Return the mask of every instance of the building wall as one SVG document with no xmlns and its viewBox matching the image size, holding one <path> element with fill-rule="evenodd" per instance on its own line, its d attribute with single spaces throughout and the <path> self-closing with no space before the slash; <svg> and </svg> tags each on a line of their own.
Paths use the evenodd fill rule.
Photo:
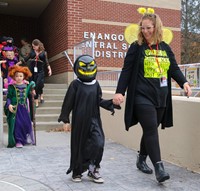
<svg viewBox="0 0 200 191">
<path fill-rule="evenodd" d="M 0 15 L 0 24 L 1 28 L 0 32 L 0 36 L 6 36 L 13 37 L 14 39 L 15 44 L 17 47 L 21 47 L 20 41 L 21 37 L 25 37 L 29 39 L 30 41 L 35 38 L 39 38 L 39 26 L 37 20 L 38 19 L 32 18 L 20 17 L 8 15 Z"/>
<path fill-rule="evenodd" d="M 70 57 L 73 63 L 73 46 L 78 43 L 95 35 L 96 49 L 97 52 L 96 57 L 97 64 L 100 69 L 116 69 L 122 67 L 124 58 L 129 45 L 124 39 L 124 31 L 127 25 L 134 23 L 137 24 L 142 16 L 136 11 L 140 7 L 149 7 L 154 8 L 155 13 L 159 14 L 163 22 L 164 27 L 166 27 L 172 30 L 174 37 L 170 45 L 175 54 L 178 63 L 180 63 L 180 41 L 181 37 L 180 33 L 181 11 L 180 13 L 181 5 L 181 0 L 172 1 L 170 3 L 166 0 L 160 0 L 154 1 L 153 6 L 151 0 L 83 0 L 67 0 L 69 1 L 62 0 L 58 1 L 52 1 L 46 9 L 40 20 L 43 27 L 43 37 L 45 43 L 49 52 L 49 56 L 54 76 L 64 72 L 72 72 L 72 68 L 67 60 L 61 52 L 67 50 Z M 48 34 L 46 37 L 44 34 Z"/>
<path fill-rule="evenodd" d="M 86 10 L 88 5 L 92 6 L 91 11 L 85 11 L 82 20 L 84 24 L 83 27 L 83 31 L 95 32 L 97 34 L 101 33 L 102 35 L 106 34 L 110 34 L 123 35 L 125 27 L 132 23 L 137 24 L 141 17 L 141 15 L 137 11 L 137 9 L 142 6 L 140 5 L 141 1 L 125 1 L 101 0 L 97 1 L 87 0 L 84 6 L 84 10 Z M 174 34 L 174 38 L 171 44 L 172 48 L 176 55 L 178 63 L 180 60 L 180 9 L 178 10 L 173 7 L 167 9 L 162 7 L 162 5 L 167 3 L 167 1 L 163 1 L 155 7 L 150 7 L 154 8 L 155 12 L 160 15 L 164 26 L 170 28 Z M 102 58 L 102 56 L 98 57 L 98 61 L 100 66 L 120 67 L 122 66 L 124 57 L 117 59 L 115 58 L 120 55 L 114 56 L 114 54 L 108 59 Z M 122 42 L 112 40 L 108 41 L 105 40 L 105 47 L 108 42 L 111 42 L 111 48 L 100 48 L 100 46 L 97 47 L 97 50 L 101 49 L 101 51 L 120 52 L 126 52 L 127 50 L 126 46 L 122 43 L 127 43 L 124 41 L 120 41 Z M 153 3 L 143 1 L 143 6 L 146 5 L 145 7 L 149 7 Z M 102 41 L 101 38 L 96 41 Z M 134 2 L 138 2 L 138 4 L 134 4 Z"/>
<path fill-rule="evenodd" d="M 172 1 L 170 3 L 166 0 L 158 0 L 154 1 L 153 6 L 151 0 L 70 0 L 60 0 L 58 1 L 51 1 L 50 3 L 41 16 L 37 19 L 26 18 L 13 16 L 1 16 L 0 19 L 1 26 L 6 26 L 1 29 L 2 35 L 14 36 L 18 46 L 20 37 L 27 34 L 30 39 L 38 38 L 43 42 L 48 53 L 49 60 L 53 71 L 53 75 L 56 76 L 62 73 L 66 73 L 66 77 L 70 71 L 72 73 L 72 68 L 69 62 L 63 53 L 66 49 L 73 63 L 73 47 L 74 45 L 95 35 L 96 49 L 96 59 L 99 69 L 109 69 L 113 70 L 122 68 L 124 58 L 129 45 L 124 39 L 124 31 L 127 26 L 132 23 L 137 24 L 141 16 L 137 11 L 140 6 L 154 8 L 155 12 L 160 15 L 164 26 L 169 28 L 173 31 L 174 37 L 170 44 L 175 54 L 178 63 L 180 63 L 180 41 L 181 37 L 180 32 L 180 23 L 181 17 L 180 12 L 181 4 L 181 0 Z M 54 82 L 56 81 L 54 77 Z"/>
<path fill-rule="evenodd" d="M 58 73 L 64 72 L 68 70 L 68 68 L 63 57 L 58 55 L 62 52 L 68 47 L 68 24 L 67 20 L 68 18 L 67 14 L 68 10 L 67 1 L 63 0 L 59 1 L 51 1 L 50 3 L 43 13 L 40 17 L 41 35 L 51 63 L 52 70 L 54 75 Z M 56 62 L 50 60 L 56 56 Z"/>
</svg>

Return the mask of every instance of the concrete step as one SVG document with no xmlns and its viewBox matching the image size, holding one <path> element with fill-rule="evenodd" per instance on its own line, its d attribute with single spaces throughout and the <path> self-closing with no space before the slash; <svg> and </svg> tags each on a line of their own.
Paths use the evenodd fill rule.
<svg viewBox="0 0 200 191">
<path fill-rule="evenodd" d="M 63 127 L 63 123 L 53 122 L 36 122 L 36 130 L 39 131 L 47 131 L 57 128 L 62 128 Z"/>
<path fill-rule="evenodd" d="M 44 121 L 51 122 L 57 122 L 58 118 L 59 118 L 60 112 L 59 113 L 53 114 L 45 113 L 47 114 L 36 114 L 35 117 L 36 121 L 39 122 L 46 122 Z M 5 114 L 3 117 L 3 123 L 7 124 L 5 123 L 7 123 Z"/>
<path fill-rule="evenodd" d="M 41 106 L 43 107 L 38 107 L 36 110 L 36 114 L 60 114 L 61 110 L 61 107 L 45 107 Z"/>
<path fill-rule="evenodd" d="M 65 91 L 68 87 L 67 84 L 57 84 L 45 83 L 44 85 L 44 89 L 65 89 Z"/>
<path fill-rule="evenodd" d="M 61 107 L 40 107 L 36 109 L 36 115 L 37 117 L 50 115 L 51 116 L 55 115 L 57 116 L 59 115 L 61 111 Z M 7 116 L 3 115 L 3 122 L 6 123 L 6 117 Z"/>
<path fill-rule="evenodd" d="M 61 100 L 45 100 L 44 103 L 39 103 L 39 107 L 35 109 L 37 110 L 41 108 L 47 109 L 46 108 L 48 109 L 49 107 L 49 109 L 54 107 L 59 108 L 61 108 L 63 101 L 63 99 L 59 99 Z M 5 103 L 6 102 L 3 102 L 3 107 Z"/>
<path fill-rule="evenodd" d="M 37 122 L 36 120 L 36 131 L 49 131 L 57 128 L 61 129 L 63 127 L 63 123 L 61 122 L 62 123 L 54 122 L 43 122 L 45 121 L 41 122 Z M 8 128 L 7 123 L 3 123 L 3 132 L 7 132 L 6 133 L 8 132 Z"/>
<path fill-rule="evenodd" d="M 46 88 L 42 91 L 44 92 L 44 96 L 48 94 L 59 94 L 60 96 L 60 94 L 64 96 L 66 93 L 67 89 L 46 89 Z"/>
<path fill-rule="evenodd" d="M 44 101 L 49 100 L 63 100 L 65 95 L 63 94 L 44 94 Z"/>
<path fill-rule="evenodd" d="M 45 102 L 41 104 L 42 103 L 39 103 L 39 107 L 37 109 L 41 107 L 41 108 L 48 107 L 60 107 L 61 108 L 63 101 L 64 100 L 45 100 Z"/>
<path fill-rule="evenodd" d="M 49 101 L 54 101 L 54 102 L 58 100 L 59 101 L 63 101 L 65 96 L 65 94 L 60 94 L 56 93 L 58 94 L 50 93 L 50 90 L 48 93 L 44 93 L 44 102 Z M 3 101 L 3 107 L 6 102 L 6 98 L 4 98 Z"/>
<path fill-rule="evenodd" d="M 37 122 L 46 122 L 44 121 L 51 122 L 57 122 L 59 115 L 60 114 L 36 114 L 36 116 L 35 117 Z"/>
</svg>

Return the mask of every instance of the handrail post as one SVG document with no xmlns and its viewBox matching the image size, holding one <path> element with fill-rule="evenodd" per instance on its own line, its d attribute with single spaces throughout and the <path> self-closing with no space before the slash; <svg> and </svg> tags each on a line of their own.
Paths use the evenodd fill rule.
<svg viewBox="0 0 200 191">
<path fill-rule="evenodd" d="M 68 51 L 64 51 L 64 53 L 70 63 L 73 69 L 73 64 L 67 52 Z"/>
</svg>

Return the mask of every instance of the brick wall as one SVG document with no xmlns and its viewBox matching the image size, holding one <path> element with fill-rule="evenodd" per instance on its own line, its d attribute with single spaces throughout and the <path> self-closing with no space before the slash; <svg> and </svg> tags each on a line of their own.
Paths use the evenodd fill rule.
<svg viewBox="0 0 200 191">
<path fill-rule="evenodd" d="M 133 23 L 137 24 L 141 17 L 137 10 L 140 6 L 123 4 L 121 3 L 108 2 L 100 1 L 86 0 L 84 4 L 84 12 L 83 19 L 87 19 L 88 23 L 84 23 L 83 31 L 91 31 L 97 33 L 110 33 L 110 34 L 114 33 L 118 35 L 124 34 L 125 24 L 129 23 Z M 155 12 L 160 15 L 164 26 L 174 28 L 180 28 L 180 17 L 181 19 L 180 11 L 167 9 L 154 8 Z M 100 66 L 116 67 L 120 67 L 123 63 L 123 58 L 113 58 L 109 59 L 101 58 L 97 58 L 98 64 Z M 175 53 L 178 63 L 180 63 L 180 40 L 181 36 L 180 35 L 180 31 L 173 31 L 174 38 L 170 45 Z M 118 51 L 122 51 L 121 46 L 122 43 L 116 42 L 116 44 Z M 100 21 L 107 21 L 111 23 L 110 25 L 106 23 L 107 24 L 97 23 Z M 112 26 L 112 22 L 117 22 L 120 24 L 116 27 L 115 23 Z M 97 20 L 95 24 L 89 21 L 91 20 Z M 86 11 L 89 5 L 91 11 Z M 106 41 L 103 42 L 107 43 Z"/>
<path fill-rule="evenodd" d="M 66 57 L 59 56 L 65 50 L 69 50 L 69 56 L 73 62 L 73 52 L 72 52 L 74 44 L 78 43 L 85 39 L 91 32 L 104 36 L 106 34 L 121 38 L 124 34 L 125 27 L 131 23 L 137 24 L 141 16 L 137 11 L 138 5 L 96 0 L 60 0 L 58 1 L 51 1 L 50 3 L 43 13 L 38 19 L 13 16 L 1 15 L 0 19 L 1 29 L 0 34 L 1 36 L 5 35 L 14 37 L 15 43 L 17 46 L 21 46 L 19 41 L 22 36 L 28 37 L 31 41 L 35 38 L 39 38 L 43 43 L 48 53 L 49 58 L 59 57 L 50 63 L 53 71 L 53 75 L 62 73 L 72 71 L 72 68 Z M 100 39 L 94 39 L 97 43 L 96 52 L 97 50 L 96 60 L 99 68 L 104 68 L 119 69 L 123 66 L 124 57 L 129 45 L 125 40 L 115 40 L 115 38 L 107 40 L 101 39 L 100 35 Z M 181 13 L 179 10 L 169 9 L 156 7 L 152 7 L 158 15 L 159 14 L 165 27 L 172 27 L 174 38 L 170 45 L 175 54 L 178 63 L 180 63 L 181 53 L 181 37 L 179 27 L 180 27 Z"/>
<path fill-rule="evenodd" d="M 123 36 L 125 28 L 128 24 L 133 23 L 137 24 L 141 17 L 141 16 L 137 11 L 138 5 L 133 5 L 122 3 L 94 0 L 62 0 L 58 1 L 51 1 L 51 2 L 43 14 L 40 18 L 40 22 L 42 33 L 42 38 L 50 58 L 67 49 L 71 50 L 75 44 L 84 40 L 84 31 L 88 36 L 90 32 L 103 35 L 106 34 L 114 34 L 117 36 Z M 127 42 L 121 41 L 96 39 L 98 55 L 96 59 L 99 67 L 104 67 L 119 68 L 123 65 L 124 55 L 127 50 L 128 46 Z M 180 10 L 165 9 L 155 7 L 155 12 L 160 15 L 164 26 L 178 29 L 180 26 Z M 71 67 L 66 58 L 61 58 L 50 63 L 53 70 L 53 74 L 57 74 L 68 71 L 71 71 Z M 178 63 L 180 63 L 180 31 L 174 29 L 173 33 L 174 37 L 170 45 L 175 54 Z M 72 52 L 69 57 L 73 60 Z M 112 55 L 108 59 L 106 55 Z"/>
<path fill-rule="evenodd" d="M 44 41 L 45 46 L 48 52 L 49 59 L 50 58 L 68 49 L 72 49 L 74 45 L 82 40 L 82 9 L 83 11 L 82 4 L 82 0 L 60 0 L 58 1 L 52 1 L 41 16 L 40 21 L 42 28 L 42 38 Z M 53 71 L 53 74 L 57 74 L 71 70 L 71 66 L 66 58 L 61 58 L 50 63 Z M 70 55 L 71 60 L 73 55 Z"/>
</svg>

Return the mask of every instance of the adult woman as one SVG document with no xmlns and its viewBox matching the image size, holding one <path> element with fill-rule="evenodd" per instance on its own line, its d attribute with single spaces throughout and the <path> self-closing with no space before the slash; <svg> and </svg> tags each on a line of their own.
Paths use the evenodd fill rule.
<svg viewBox="0 0 200 191">
<path fill-rule="evenodd" d="M 35 38 L 32 42 L 32 49 L 30 53 L 26 58 L 22 59 L 19 63 L 20 65 L 22 62 L 26 62 L 29 68 L 33 75 L 32 76 L 31 80 L 33 80 L 34 81 L 36 85 L 35 89 L 36 93 L 35 98 L 36 107 L 38 107 L 38 99 L 40 94 L 40 102 L 42 103 L 44 102 L 43 93 L 44 82 L 45 74 L 45 66 L 48 70 L 48 75 L 50 76 L 52 75 L 52 71 L 48 61 L 47 52 L 46 52 L 43 44 L 40 40 L 36 39 Z"/>
<path fill-rule="evenodd" d="M 171 81 L 171 77 L 184 89 L 189 97 L 192 93 L 189 84 L 178 67 L 173 53 L 170 47 L 166 43 L 162 41 L 162 23 L 159 16 L 153 13 L 148 15 L 148 13 L 143 15 L 139 23 L 138 41 L 132 43 L 127 53 L 119 80 L 115 95 L 113 100 L 114 104 L 121 104 L 124 100 L 124 95 L 127 88 L 127 95 L 125 113 L 125 124 L 127 132 L 131 126 L 135 125 L 139 122 L 142 128 L 143 132 L 140 145 L 140 150 L 136 164 L 138 169 L 147 174 L 152 174 L 153 170 L 146 165 L 146 158 L 149 154 L 150 159 L 154 166 L 157 181 L 162 182 L 170 178 L 169 174 L 165 170 L 161 158 L 158 134 L 158 126 L 162 123 L 162 129 L 173 126 L 172 113 Z"/>
</svg>

